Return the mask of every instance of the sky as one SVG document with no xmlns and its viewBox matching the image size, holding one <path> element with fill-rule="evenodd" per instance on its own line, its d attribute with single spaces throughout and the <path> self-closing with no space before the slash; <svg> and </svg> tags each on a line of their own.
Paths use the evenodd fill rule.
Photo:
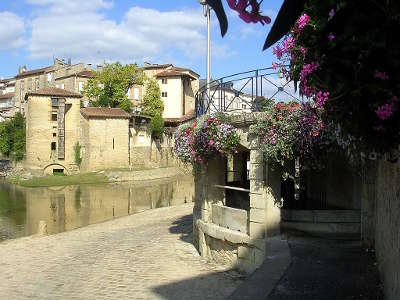
<svg viewBox="0 0 400 300">
<path fill-rule="evenodd" d="M 206 72 L 206 20 L 202 13 L 202 9 L 197 0 L 16 0 L 0 0 L 0 78 L 15 76 L 19 66 L 26 65 L 29 70 L 51 65 L 54 57 L 67 59 L 71 58 L 73 63 L 83 62 L 95 65 L 107 62 L 136 63 L 142 65 L 145 61 L 153 63 L 171 63 L 177 66 L 190 68 L 204 77 Z M 236 13 L 230 10 L 225 3 L 229 24 L 228 34 L 222 39 L 218 24 L 214 14 L 212 20 L 212 78 L 218 78 L 231 74 L 264 67 L 270 67 L 274 60 L 271 49 L 263 52 L 262 47 L 272 24 L 263 26 L 259 24 L 247 24 L 240 20 Z M 274 20 L 283 0 L 263 1 L 262 12 Z"/>
</svg>

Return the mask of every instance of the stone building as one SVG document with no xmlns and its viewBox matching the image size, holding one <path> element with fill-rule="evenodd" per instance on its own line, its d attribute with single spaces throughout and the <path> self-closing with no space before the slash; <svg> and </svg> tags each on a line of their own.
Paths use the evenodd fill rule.
<svg viewBox="0 0 400 300">
<path fill-rule="evenodd" d="M 129 154 L 130 146 L 129 121 L 131 117 L 128 113 L 118 108 L 109 108 L 90 107 L 81 109 L 81 126 L 82 135 L 81 139 L 82 153 L 82 160 L 81 171 L 93 171 L 117 168 L 128 168 L 130 164 Z"/>
<path fill-rule="evenodd" d="M 16 109 L 24 114 L 25 112 L 25 95 L 28 93 L 37 91 L 43 88 L 52 87 L 56 87 L 56 79 L 62 77 L 68 76 L 71 74 L 75 74 L 89 69 L 82 63 L 75 64 L 54 58 L 54 62 L 52 66 L 31 70 L 27 70 L 26 67 L 20 67 L 17 76 L 16 74 L 15 94 Z M 66 87 L 66 84 L 61 83 L 58 87 L 62 89 Z M 69 90 L 69 91 L 73 92 L 77 89 Z"/>
<path fill-rule="evenodd" d="M 49 87 L 29 92 L 26 96 L 26 157 L 25 164 L 26 168 L 36 173 L 41 174 L 65 173 L 68 174 L 76 172 L 79 169 L 75 162 L 74 147 L 80 140 L 80 104 L 82 96 L 79 94 L 56 88 Z"/>
<path fill-rule="evenodd" d="M 165 106 L 163 116 L 165 118 L 180 118 L 187 114 L 194 109 L 195 101 L 195 95 L 199 88 L 199 75 L 190 69 L 176 67 L 171 64 L 161 64 L 163 65 L 146 63 L 142 69 L 145 75 L 150 78 L 157 80 L 161 90 L 161 98 L 163 101 Z M 135 85 L 128 92 L 128 96 L 133 103 L 135 111 L 140 111 L 140 105 L 144 95 L 146 87 Z"/>
<path fill-rule="evenodd" d="M 14 93 L 7 93 L 3 94 L 0 94 L 0 122 L 4 121 L 13 117 L 15 112 L 14 105 L 15 107 L 15 102 Z"/>
<path fill-rule="evenodd" d="M 55 86 L 58 88 L 64 89 L 70 91 L 81 94 L 83 96 L 82 99 L 84 106 L 87 107 L 88 105 L 88 101 L 87 97 L 83 94 L 84 88 L 88 81 L 90 79 L 94 77 L 94 72 L 90 70 L 85 70 L 81 71 L 67 74 L 59 77 L 55 78 Z"/>
<path fill-rule="evenodd" d="M 15 78 L 10 78 L 6 79 L 0 79 L 0 96 L 1 94 L 5 94 L 14 93 L 15 91 L 15 85 L 16 81 Z"/>
</svg>

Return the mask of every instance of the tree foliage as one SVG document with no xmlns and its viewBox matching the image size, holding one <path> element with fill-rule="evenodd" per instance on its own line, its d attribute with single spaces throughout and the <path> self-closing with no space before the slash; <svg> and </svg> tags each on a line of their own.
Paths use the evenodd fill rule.
<svg viewBox="0 0 400 300">
<path fill-rule="evenodd" d="M 164 110 L 164 104 L 161 98 L 161 91 L 157 81 L 151 78 L 147 78 L 149 79 L 146 79 L 146 91 L 143 100 L 142 106 L 142 110 L 143 114 L 153 117 L 157 115 L 161 116 Z"/>
<path fill-rule="evenodd" d="M 126 111 L 130 111 L 132 107 L 132 104 L 127 95 L 128 90 L 135 84 L 143 85 L 144 79 L 144 74 L 138 67 L 136 64 L 123 65 L 118 62 L 110 64 L 106 64 L 102 70 L 95 72 L 95 77 L 89 80 L 85 88 L 84 93 L 89 99 L 92 106 L 99 107 L 103 107 L 120 108 Z"/>
<path fill-rule="evenodd" d="M 153 138 L 161 139 L 164 131 L 164 121 L 161 115 L 159 114 L 155 114 L 157 115 L 153 116 L 149 126 L 149 130 L 151 133 Z"/>
<path fill-rule="evenodd" d="M 15 161 L 19 161 L 23 159 L 25 155 L 26 147 L 26 134 L 25 121 L 23 117 L 20 113 L 17 113 L 13 119 L 0 123 L 0 152 Z"/>
</svg>

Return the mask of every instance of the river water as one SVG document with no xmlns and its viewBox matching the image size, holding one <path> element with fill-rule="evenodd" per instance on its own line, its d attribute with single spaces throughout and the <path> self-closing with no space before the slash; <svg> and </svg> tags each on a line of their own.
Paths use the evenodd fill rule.
<svg viewBox="0 0 400 300">
<path fill-rule="evenodd" d="M 46 221 L 49 235 L 124 216 L 133 214 L 150 209 L 177 205 L 192 202 L 194 197 L 193 176 L 181 176 L 169 179 L 142 182 L 94 185 L 83 185 L 40 188 L 25 188 L 5 183 L 0 181 L 0 242 L 9 239 L 32 235 L 37 233 L 39 221 Z"/>
</svg>

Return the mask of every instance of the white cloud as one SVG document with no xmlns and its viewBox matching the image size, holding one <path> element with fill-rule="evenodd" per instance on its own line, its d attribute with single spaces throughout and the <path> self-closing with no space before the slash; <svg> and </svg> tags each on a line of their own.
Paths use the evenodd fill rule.
<svg viewBox="0 0 400 300">
<path fill-rule="evenodd" d="M 101 0 L 26 0 L 31 4 L 40 8 L 34 16 L 31 25 L 31 35 L 28 48 L 31 57 L 35 59 L 50 58 L 54 56 L 65 57 L 71 57 L 75 60 L 97 63 L 106 60 L 126 62 L 133 61 L 153 60 L 173 53 L 190 59 L 205 56 L 205 21 L 201 10 L 179 10 L 162 12 L 158 10 L 138 7 L 132 7 L 127 11 L 119 22 L 107 18 L 102 9 L 109 9 L 114 2 Z M 214 44 L 216 57 L 227 57 L 231 53 L 224 45 Z"/>
<path fill-rule="evenodd" d="M 15 14 L 10 12 L 5 11 L 0 13 L 0 50 L 8 50 L 15 49 L 21 47 L 24 43 L 24 37 L 25 27 L 23 19 Z"/>
</svg>

